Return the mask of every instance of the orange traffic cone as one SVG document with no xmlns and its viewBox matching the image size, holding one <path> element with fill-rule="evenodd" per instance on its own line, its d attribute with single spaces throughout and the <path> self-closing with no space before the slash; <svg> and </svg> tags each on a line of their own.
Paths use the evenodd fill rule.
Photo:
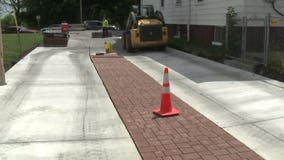
<svg viewBox="0 0 284 160">
<path fill-rule="evenodd" d="M 170 86 L 168 73 L 168 69 L 166 66 L 164 70 L 163 85 L 163 93 L 161 95 L 161 102 L 160 109 L 157 109 L 153 110 L 153 113 L 163 117 L 177 115 L 179 114 L 179 110 L 178 110 L 172 106 L 171 99 Z"/>
</svg>

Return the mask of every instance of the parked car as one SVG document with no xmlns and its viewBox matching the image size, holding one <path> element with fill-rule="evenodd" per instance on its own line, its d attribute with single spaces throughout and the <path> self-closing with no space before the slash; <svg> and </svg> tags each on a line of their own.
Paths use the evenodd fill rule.
<svg viewBox="0 0 284 160">
<path fill-rule="evenodd" d="M 38 33 L 38 30 L 30 29 L 27 28 L 22 26 L 17 26 L 19 27 L 15 26 L 8 26 L 4 31 L 3 33 L 17 33 L 17 31 L 20 33 Z"/>
<path fill-rule="evenodd" d="M 30 29 L 23 27 L 21 27 L 20 32 L 21 33 L 39 33 L 39 30 L 34 29 Z"/>
<path fill-rule="evenodd" d="M 47 27 L 43 28 L 40 30 L 42 33 L 48 31 L 61 31 L 61 24 L 52 24 Z"/>
<path fill-rule="evenodd" d="M 120 28 L 118 26 L 114 25 L 109 25 L 108 29 L 111 30 L 120 30 Z"/>
<path fill-rule="evenodd" d="M 102 29 L 102 22 L 98 20 L 86 20 L 85 22 L 84 20 L 84 25 L 87 31 L 88 30 L 98 30 Z"/>
<path fill-rule="evenodd" d="M 69 24 L 69 31 L 81 31 L 86 30 L 84 25 L 82 24 Z"/>
<path fill-rule="evenodd" d="M 84 20 L 84 25 L 86 29 L 87 30 L 98 30 L 102 29 L 102 21 L 96 20 L 86 20 L 85 22 Z M 119 27 L 115 26 L 117 25 L 112 25 L 110 24 L 108 28 L 110 30 L 119 30 Z"/>
</svg>

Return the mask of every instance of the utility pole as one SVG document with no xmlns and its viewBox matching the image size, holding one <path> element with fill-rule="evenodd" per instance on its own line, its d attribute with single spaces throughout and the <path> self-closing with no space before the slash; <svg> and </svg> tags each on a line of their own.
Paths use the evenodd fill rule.
<svg viewBox="0 0 284 160">
<path fill-rule="evenodd" d="M 82 12 L 82 0 L 80 0 L 80 23 L 82 24 L 83 23 Z"/>
<path fill-rule="evenodd" d="M 0 20 L 0 86 L 2 85 L 6 85 L 5 78 L 5 71 L 4 66 L 3 53 L 3 49 L 2 34 L 1 19 Z"/>
</svg>

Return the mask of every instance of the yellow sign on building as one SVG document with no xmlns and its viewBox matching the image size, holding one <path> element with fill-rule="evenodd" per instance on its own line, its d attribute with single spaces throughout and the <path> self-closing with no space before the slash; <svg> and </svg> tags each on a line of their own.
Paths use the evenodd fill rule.
<svg viewBox="0 0 284 160">
<path fill-rule="evenodd" d="M 279 21 L 280 20 L 275 18 L 271 20 L 271 26 L 278 26 L 279 22 Z"/>
</svg>

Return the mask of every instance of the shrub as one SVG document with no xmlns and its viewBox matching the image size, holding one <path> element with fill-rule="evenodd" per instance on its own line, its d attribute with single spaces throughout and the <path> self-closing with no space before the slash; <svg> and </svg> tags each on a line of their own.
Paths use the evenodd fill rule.
<svg viewBox="0 0 284 160">
<path fill-rule="evenodd" d="M 215 61 L 222 62 L 224 61 L 225 57 L 225 48 L 221 46 L 205 45 L 197 43 L 191 42 L 187 42 L 186 40 L 182 39 L 173 38 L 169 40 L 169 46 L 179 50 L 185 51 L 198 56 L 207 58 Z"/>
<path fill-rule="evenodd" d="M 268 58 L 268 62 L 267 67 L 265 67 L 264 71 L 264 75 L 269 77 L 275 79 L 282 81 L 284 81 L 284 61 L 282 56 L 281 56 L 279 51 L 280 51 L 279 43 L 273 42 L 272 42 L 270 46 L 269 54 Z"/>
</svg>

